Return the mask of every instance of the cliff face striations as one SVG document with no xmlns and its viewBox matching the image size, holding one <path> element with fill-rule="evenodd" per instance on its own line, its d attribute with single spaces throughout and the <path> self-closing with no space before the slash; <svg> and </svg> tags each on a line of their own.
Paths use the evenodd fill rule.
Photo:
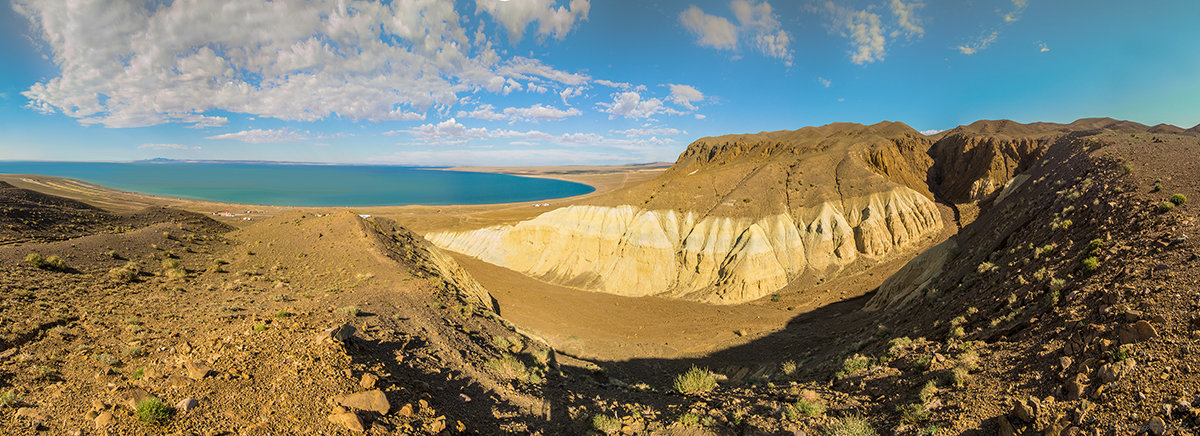
<svg viewBox="0 0 1200 436">
<path fill-rule="evenodd" d="M 564 207 L 516 224 L 459 232 L 434 232 L 425 236 L 436 245 L 559 284 L 628 296 L 662 295 L 720 304 L 744 302 L 773 293 L 800 277 L 830 278 L 856 260 L 876 261 L 925 241 L 943 228 L 942 218 L 923 179 L 932 161 L 926 154 L 930 141 L 901 123 L 883 123 L 873 126 L 842 124 L 784 132 L 701 139 L 690 146 L 661 178 L 590 201 L 595 204 Z"/>
</svg>

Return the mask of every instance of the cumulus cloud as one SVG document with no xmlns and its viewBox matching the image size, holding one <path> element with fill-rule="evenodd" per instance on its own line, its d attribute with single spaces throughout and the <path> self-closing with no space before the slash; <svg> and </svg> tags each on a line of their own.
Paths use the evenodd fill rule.
<svg viewBox="0 0 1200 436">
<path fill-rule="evenodd" d="M 280 129 L 255 129 L 217 135 L 205 137 L 205 139 L 216 140 L 234 140 L 249 143 L 259 144 L 266 143 L 285 143 L 300 142 L 317 138 L 313 138 L 308 132 L 302 133 L 286 128 Z"/>
<path fill-rule="evenodd" d="M 738 40 L 738 32 L 736 27 L 732 22 L 725 18 L 704 13 L 699 7 L 692 5 L 679 14 L 679 20 L 684 27 L 698 38 L 697 44 L 718 49 L 736 49 Z"/>
<path fill-rule="evenodd" d="M 848 34 L 855 49 L 851 53 L 852 62 L 860 65 L 883 60 L 885 55 L 885 43 L 879 15 L 865 11 L 859 11 L 851 15 L 846 24 Z"/>
<path fill-rule="evenodd" d="M 691 110 L 696 110 L 697 108 L 693 103 L 702 101 L 705 98 L 702 92 L 691 86 L 678 84 L 668 84 L 670 91 L 670 95 L 668 99 L 679 105 Z"/>
<path fill-rule="evenodd" d="M 540 37 L 551 37 L 561 40 L 571 31 L 577 21 L 587 21 L 590 8 L 590 0 L 573 0 L 566 6 L 556 6 L 556 0 L 521 0 L 517 1 L 501 0 L 476 0 L 476 13 L 485 12 L 498 22 L 507 30 L 510 41 L 519 42 L 525 30 L 532 23 L 537 23 L 534 33 Z"/>
<path fill-rule="evenodd" d="M 629 137 L 654 136 L 670 136 L 682 134 L 686 134 L 686 131 L 678 130 L 680 129 L 660 127 L 661 128 L 640 128 L 621 130 L 615 130 L 611 132 Z"/>
<path fill-rule="evenodd" d="M 958 46 L 957 49 L 961 53 L 965 55 L 972 55 L 980 51 L 987 49 L 998 37 L 998 31 L 994 31 L 989 33 L 985 34 L 966 44 Z"/>
<path fill-rule="evenodd" d="M 573 116 L 578 116 L 582 114 L 580 110 L 573 108 L 569 108 L 564 110 L 552 106 L 548 106 L 540 104 L 536 104 L 530 107 L 520 108 L 512 107 L 504 109 L 504 115 L 515 121 L 518 120 L 530 121 L 549 120 L 558 120 Z"/>
<path fill-rule="evenodd" d="M 201 146 L 191 146 L 179 144 L 173 144 L 147 143 L 136 147 L 139 149 L 159 151 L 168 151 L 191 150 L 201 150 Z"/>
<path fill-rule="evenodd" d="M 628 91 L 613 94 L 613 101 L 609 103 L 600 102 L 596 104 L 601 112 L 608 113 L 610 119 L 620 116 L 633 119 L 647 118 L 659 113 L 670 111 L 665 107 L 660 99 L 656 98 L 643 99 L 639 92 Z"/>
<path fill-rule="evenodd" d="M 748 0 L 733 0 L 730 5 L 738 24 L 736 25 L 728 19 L 720 16 L 708 14 L 693 4 L 679 14 L 679 20 L 684 27 L 698 38 L 697 45 L 726 50 L 734 50 L 738 48 L 740 36 L 745 35 L 749 40 L 749 45 L 759 52 L 766 56 L 782 60 L 788 66 L 792 65 L 793 55 L 790 46 L 792 36 L 783 30 L 781 23 L 768 2 L 760 2 Z"/>
<path fill-rule="evenodd" d="M 126 128 L 179 122 L 201 128 L 223 125 L 228 121 L 209 112 L 220 111 L 291 121 L 315 121 L 332 117 L 366 121 L 423 120 L 430 109 L 447 110 L 465 93 L 485 92 L 504 94 L 530 87 L 534 91 L 582 86 L 589 76 L 561 71 L 533 59 L 518 57 L 504 59 L 477 28 L 472 39 L 452 1 L 409 1 L 384 3 L 361 0 L 247 0 L 235 2 L 180 1 L 156 2 L 45 0 L 14 0 L 13 8 L 32 23 L 36 35 L 48 48 L 59 75 L 37 82 L 23 93 L 30 108 L 45 113 L 62 113 L 84 123 Z M 563 8 L 548 0 L 481 2 L 478 10 L 493 17 L 511 32 L 536 23 L 534 34 L 561 39 L 578 21 L 586 19 L 589 1 L 575 0 Z"/>
<path fill-rule="evenodd" d="M 927 136 L 936 134 L 941 132 L 944 130 L 938 129 L 928 129 L 930 130 L 926 130 L 920 131 L 920 133 Z"/>
<path fill-rule="evenodd" d="M 495 112 L 495 107 L 490 104 L 480 104 L 473 110 L 469 112 L 464 110 L 457 111 L 456 117 L 473 118 L 494 121 L 505 119 L 505 115 Z"/>
<path fill-rule="evenodd" d="M 897 21 L 898 30 L 893 33 L 893 37 L 899 36 L 905 34 L 912 36 L 920 37 L 924 35 L 924 29 L 922 26 L 921 19 L 916 15 L 915 10 L 925 6 L 921 3 L 913 1 L 906 4 L 901 0 L 892 0 L 890 4 L 890 8 Z"/>
<path fill-rule="evenodd" d="M 555 137 L 543 132 L 532 130 L 523 132 L 519 131 L 481 128 L 470 128 L 460 123 L 454 118 L 449 119 L 435 124 L 425 124 L 410 130 L 388 132 L 384 135 L 394 135 L 402 132 L 408 133 L 421 142 L 411 145 L 459 145 L 464 144 L 471 140 L 498 138 L 517 138 L 537 140 L 549 140 Z"/>
</svg>

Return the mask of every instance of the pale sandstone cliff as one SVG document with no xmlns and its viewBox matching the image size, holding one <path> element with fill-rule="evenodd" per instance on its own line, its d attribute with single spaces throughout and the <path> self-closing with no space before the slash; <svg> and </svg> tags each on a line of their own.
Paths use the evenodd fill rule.
<svg viewBox="0 0 1200 436">
<path fill-rule="evenodd" d="M 569 206 L 517 224 L 462 232 L 437 232 L 425 235 L 433 244 L 553 282 L 626 296 L 667 295 L 714 303 L 737 303 L 768 296 L 802 274 L 825 276 L 836 272 L 859 257 L 878 258 L 898 248 L 907 247 L 940 230 L 943 224 L 935 205 L 928 198 L 908 188 L 896 186 L 892 190 L 809 206 L 794 216 L 786 213 L 769 215 L 757 219 L 711 216 L 701 217 L 692 212 L 680 213 L 673 210 L 646 210 L 632 206 Z"/>
</svg>

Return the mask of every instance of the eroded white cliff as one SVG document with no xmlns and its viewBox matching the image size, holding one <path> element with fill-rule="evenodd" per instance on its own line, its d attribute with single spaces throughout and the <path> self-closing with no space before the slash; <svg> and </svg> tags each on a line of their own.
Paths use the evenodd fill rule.
<svg viewBox="0 0 1200 436">
<path fill-rule="evenodd" d="M 706 216 L 667 210 L 645 210 L 632 206 L 572 206 L 558 209 L 516 224 L 458 232 L 436 232 L 425 235 L 435 245 L 550 281 L 575 287 L 627 296 L 664 295 L 715 303 L 736 303 L 757 299 L 776 291 L 803 274 L 831 275 L 859 257 L 878 258 L 898 248 L 908 246 L 941 229 L 942 221 L 934 203 L 912 189 L 898 187 L 888 191 L 816 205 L 791 214 L 775 214 L 756 219 Z"/>
</svg>

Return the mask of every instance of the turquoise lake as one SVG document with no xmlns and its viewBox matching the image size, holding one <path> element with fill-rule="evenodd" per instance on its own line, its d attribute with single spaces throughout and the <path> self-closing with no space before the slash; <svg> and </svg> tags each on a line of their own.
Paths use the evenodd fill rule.
<svg viewBox="0 0 1200 436">
<path fill-rule="evenodd" d="M 592 186 L 572 182 L 497 174 L 392 166 L 214 163 L 154 163 L 0 162 L 0 173 L 45 175 L 75 179 L 115 189 L 159 196 L 247 204 L 287 206 L 352 206 L 486 204 L 531 201 L 568 197 L 593 192 Z"/>
</svg>

